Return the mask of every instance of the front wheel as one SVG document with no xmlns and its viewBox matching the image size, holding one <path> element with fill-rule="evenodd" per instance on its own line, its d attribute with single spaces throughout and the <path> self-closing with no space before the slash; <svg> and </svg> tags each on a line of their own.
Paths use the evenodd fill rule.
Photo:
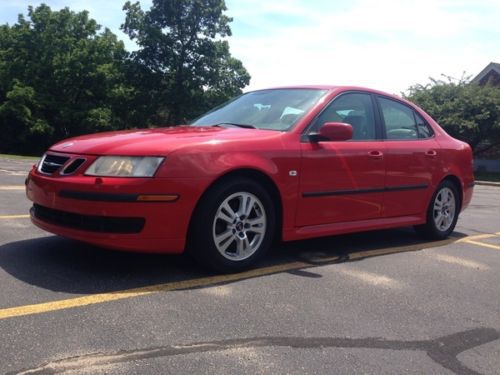
<svg viewBox="0 0 500 375">
<path fill-rule="evenodd" d="M 455 227 L 460 210 L 460 206 L 459 193 L 456 185 L 445 179 L 438 187 L 432 198 L 427 211 L 427 220 L 426 224 L 417 226 L 415 228 L 418 233 L 429 239 L 441 240 L 446 238 L 451 234 Z"/>
<path fill-rule="evenodd" d="M 268 249 L 272 242 L 275 225 L 275 217 L 274 206 L 268 192 L 260 185 L 251 179 L 235 179 L 216 185 L 204 196 L 194 215 L 189 240 L 189 251 L 198 262 L 220 272 L 236 272 L 247 268 L 256 262 Z"/>
</svg>

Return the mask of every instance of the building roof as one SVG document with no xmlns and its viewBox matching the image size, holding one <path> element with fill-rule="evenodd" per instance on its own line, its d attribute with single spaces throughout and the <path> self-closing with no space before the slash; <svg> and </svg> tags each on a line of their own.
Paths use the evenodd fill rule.
<svg viewBox="0 0 500 375">
<path fill-rule="evenodd" d="M 473 78 L 471 82 L 474 83 L 481 84 L 483 79 L 491 72 L 493 72 L 499 75 L 500 75 L 500 63 L 491 62 L 475 77 Z"/>
</svg>

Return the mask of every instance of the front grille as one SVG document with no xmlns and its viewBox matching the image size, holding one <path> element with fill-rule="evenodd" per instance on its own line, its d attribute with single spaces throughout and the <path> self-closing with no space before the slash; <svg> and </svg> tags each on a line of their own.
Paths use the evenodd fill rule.
<svg viewBox="0 0 500 375">
<path fill-rule="evenodd" d="M 40 170 L 43 173 L 48 174 L 52 174 L 59 170 L 69 159 L 69 157 L 67 156 L 62 156 L 50 154 L 46 154 L 43 159 L 41 163 Z"/>
<path fill-rule="evenodd" d="M 34 204 L 30 211 L 35 218 L 48 223 L 70 228 L 85 231 L 107 233 L 137 233 L 141 232 L 145 224 L 145 219 L 138 217 L 118 217 L 98 216 L 84 215 L 57 210 Z"/>
<path fill-rule="evenodd" d="M 73 160 L 64 168 L 64 169 L 61 173 L 61 174 L 66 175 L 74 173 L 86 160 L 83 158 L 77 158 Z"/>
</svg>

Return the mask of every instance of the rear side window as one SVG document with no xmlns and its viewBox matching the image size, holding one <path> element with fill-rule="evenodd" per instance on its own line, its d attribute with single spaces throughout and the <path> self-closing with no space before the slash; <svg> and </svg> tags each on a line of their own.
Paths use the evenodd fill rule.
<svg viewBox="0 0 500 375">
<path fill-rule="evenodd" d="M 419 139 L 416 120 L 413 109 L 410 108 L 396 101 L 379 97 L 379 101 L 383 119 L 384 120 L 387 139 Z"/>
<path fill-rule="evenodd" d="M 416 112 L 415 111 L 415 115 L 417 127 L 419 138 L 431 138 L 434 134 L 434 133 L 430 125 Z"/>
<path fill-rule="evenodd" d="M 380 97 L 378 98 L 385 126 L 386 134 L 387 139 L 397 140 L 414 139 L 422 139 L 431 138 L 434 134 L 434 133 L 430 125 L 414 110 L 410 107 L 391 99 Z"/>
</svg>

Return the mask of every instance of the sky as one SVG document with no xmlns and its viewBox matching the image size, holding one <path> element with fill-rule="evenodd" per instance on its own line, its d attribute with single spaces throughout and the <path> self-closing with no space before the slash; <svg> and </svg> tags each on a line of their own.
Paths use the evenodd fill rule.
<svg viewBox="0 0 500 375">
<path fill-rule="evenodd" d="M 457 78 L 476 75 L 490 62 L 500 62 L 500 0 L 284 0 L 280 1 L 226 0 L 227 14 L 233 18 L 231 25 L 232 35 L 229 39 L 232 55 L 242 61 L 252 77 L 250 84 L 244 91 L 269 87 L 300 84 L 356 85 L 374 88 L 396 94 L 406 91 L 411 85 L 427 83 L 429 77 L 442 78 L 442 74 Z M 67 6 L 74 10 L 86 9 L 99 24 L 108 27 L 122 39 L 129 50 L 137 48 L 119 29 L 125 17 L 122 8 L 126 0 L 0 0 L 0 24 L 16 22 L 18 13 L 26 14 L 28 5 L 35 6 L 43 2 L 55 10 Z M 152 0 L 140 0 L 142 8 L 147 9 L 151 6 Z"/>
</svg>

